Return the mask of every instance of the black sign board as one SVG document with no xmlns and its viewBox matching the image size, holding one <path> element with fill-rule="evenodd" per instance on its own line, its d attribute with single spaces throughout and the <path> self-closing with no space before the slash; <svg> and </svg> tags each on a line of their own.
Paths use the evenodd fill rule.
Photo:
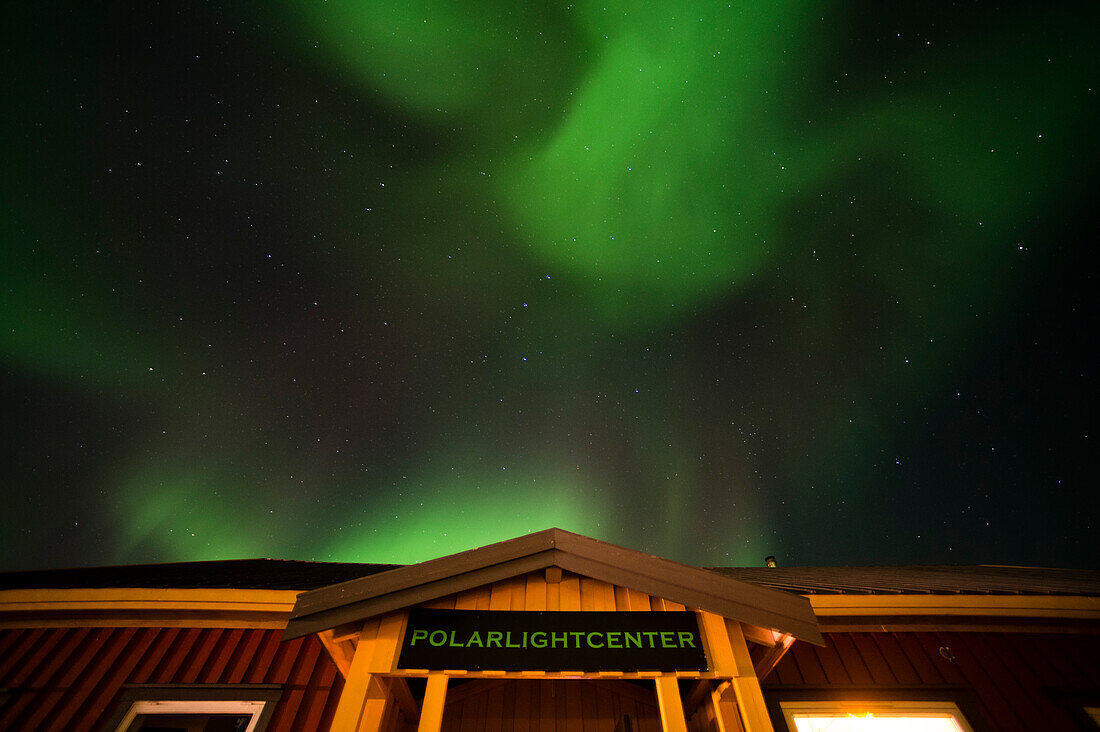
<svg viewBox="0 0 1100 732">
<path fill-rule="evenodd" d="M 646 671 L 707 670 L 707 663 L 695 612 L 597 612 L 475 611 L 411 608 L 398 663 L 398 668 L 439 670 L 448 669 L 521 671 L 526 670 L 563 671 Z"/>
</svg>

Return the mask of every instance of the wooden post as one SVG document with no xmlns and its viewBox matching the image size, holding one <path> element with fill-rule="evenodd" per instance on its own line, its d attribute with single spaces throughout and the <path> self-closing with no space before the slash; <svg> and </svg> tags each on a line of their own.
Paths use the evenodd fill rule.
<svg viewBox="0 0 1100 732">
<path fill-rule="evenodd" d="M 739 621 L 727 619 L 725 623 L 735 665 L 735 674 L 731 680 L 734 693 L 740 710 L 744 727 L 747 732 L 774 732 L 762 693 Z"/>
<path fill-rule="evenodd" d="M 358 732 L 359 723 L 368 695 L 368 690 L 378 685 L 370 672 L 370 665 L 374 650 L 378 624 L 376 620 L 369 620 L 363 625 L 334 717 L 331 729 L 335 732 Z"/>
<path fill-rule="evenodd" d="M 418 727 L 418 732 L 440 732 L 447 692 L 448 676 L 444 674 L 433 673 L 428 676 Z"/>
<path fill-rule="evenodd" d="M 698 611 L 700 625 L 707 650 L 711 668 L 719 678 L 732 678 L 737 672 L 737 666 L 724 618 L 711 612 L 703 611 Z"/>
<path fill-rule="evenodd" d="M 371 673 L 390 674 L 395 669 L 408 615 L 406 611 L 383 616 L 379 621 L 377 635 L 370 663 L 370 669 Z"/>
<path fill-rule="evenodd" d="M 370 682 L 358 724 L 355 732 L 381 732 L 392 700 L 389 694 L 389 688 L 377 674 L 371 674 Z M 335 723 L 330 730 L 337 730 Z"/>
<path fill-rule="evenodd" d="M 655 678 L 660 715 L 664 732 L 687 732 L 687 727 L 678 685 L 678 678 L 674 675 L 662 675 Z"/>
<path fill-rule="evenodd" d="M 385 717 L 387 704 L 391 699 L 388 684 L 384 683 L 384 675 L 392 672 L 395 665 L 400 643 L 408 613 L 394 613 L 379 619 L 371 619 L 363 625 L 331 728 L 335 732 L 379 732 Z"/>
<path fill-rule="evenodd" d="M 718 732 L 745 732 L 741 722 L 731 682 L 726 681 L 711 690 L 710 699 L 715 715 Z"/>
</svg>

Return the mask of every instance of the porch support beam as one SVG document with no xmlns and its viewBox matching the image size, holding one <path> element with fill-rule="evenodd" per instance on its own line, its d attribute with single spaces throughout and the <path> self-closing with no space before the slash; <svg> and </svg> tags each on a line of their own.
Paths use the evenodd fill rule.
<svg viewBox="0 0 1100 732">
<path fill-rule="evenodd" d="M 655 678 L 659 710 L 663 728 L 663 732 L 688 732 L 678 684 L 678 678 L 674 675 L 662 675 Z"/>
<path fill-rule="evenodd" d="M 762 693 L 739 621 L 727 619 L 725 623 L 735 666 L 735 674 L 731 680 L 734 693 L 746 732 L 774 732 Z"/>
<path fill-rule="evenodd" d="M 418 732 L 440 732 L 445 704 L 448 681 L 448 676 L 440 673 L 433 673 L 428 676 L 425 693 L 418 725 Z"/>
<path fill-rule="evenodd" d="M 369 671 L 377 636 L 378 622 L 375 618 L 364 623 L 346 678 L 331 728 L 332 732 L 358 732 L 360 719 L 370 696 L 382 695 L 383 711 L 385 694 L 379 682 Z"/>
<path fill-rule="evenodd" d="M 738 712 L 737 705 L 731 682 L 726 681 L 711 690 L 711 696 L 710 700 L 713 706 L 718 732 L 745 732 Z"/>
</svg>

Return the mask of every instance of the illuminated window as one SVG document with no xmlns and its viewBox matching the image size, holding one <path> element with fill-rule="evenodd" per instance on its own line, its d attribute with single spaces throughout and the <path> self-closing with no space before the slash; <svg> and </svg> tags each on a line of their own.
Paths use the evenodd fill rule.
<svg viewBox="0 0 1100 732">
<path fill-rule="evenodd" d="M 973 732 L 957 705 L 947 702 L 826 701 L 803 701 L 799 702 L 783 702 L 781 706 L 788 728 L 793 732 Z"/>
<path fill-rule="evenodd" d="M 262 701 L 138 701 L 132 703 L 119 724 L 115 729 L 120 732 L 255 732 L 266 702 Z"/>
</svg>

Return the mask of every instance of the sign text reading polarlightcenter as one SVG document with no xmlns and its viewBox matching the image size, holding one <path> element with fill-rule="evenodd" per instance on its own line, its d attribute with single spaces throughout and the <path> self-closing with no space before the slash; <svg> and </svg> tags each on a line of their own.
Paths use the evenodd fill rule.
<svg viewBox="0 0 1100 732">
<path fill-rule="evenodd" d="M 464 641 L 456 638 L 456 631 L 435 630 L 419 629 L 414 631 L 409 645 L 414 646 L 419 642 L 427 641 L 431 646 L 466 647 L 529 648 L 546 648 L 548 644 L 552 648 L 579 648 L 586 647 L 595 649 L 648 648 L 658 648 L 669 649 L 683 647 L 696 648 L 696 636 L 690 631 L 589 631 L 569 631 L 558 633 L 539 631 L 523 631 L 513 644 L 512 631 L 486 631 L 483 639 L 480 631 L 474 629 Z"/>
<path fill-rule="evenodd" d="M 427 669 L 583 671 L 706 670 L 707 664 L 696 617 L 693 612 L 586 612 L 437 610 L 416 608 L 411 610 L 398 664 L 403 669 Z"/>
</svg>

